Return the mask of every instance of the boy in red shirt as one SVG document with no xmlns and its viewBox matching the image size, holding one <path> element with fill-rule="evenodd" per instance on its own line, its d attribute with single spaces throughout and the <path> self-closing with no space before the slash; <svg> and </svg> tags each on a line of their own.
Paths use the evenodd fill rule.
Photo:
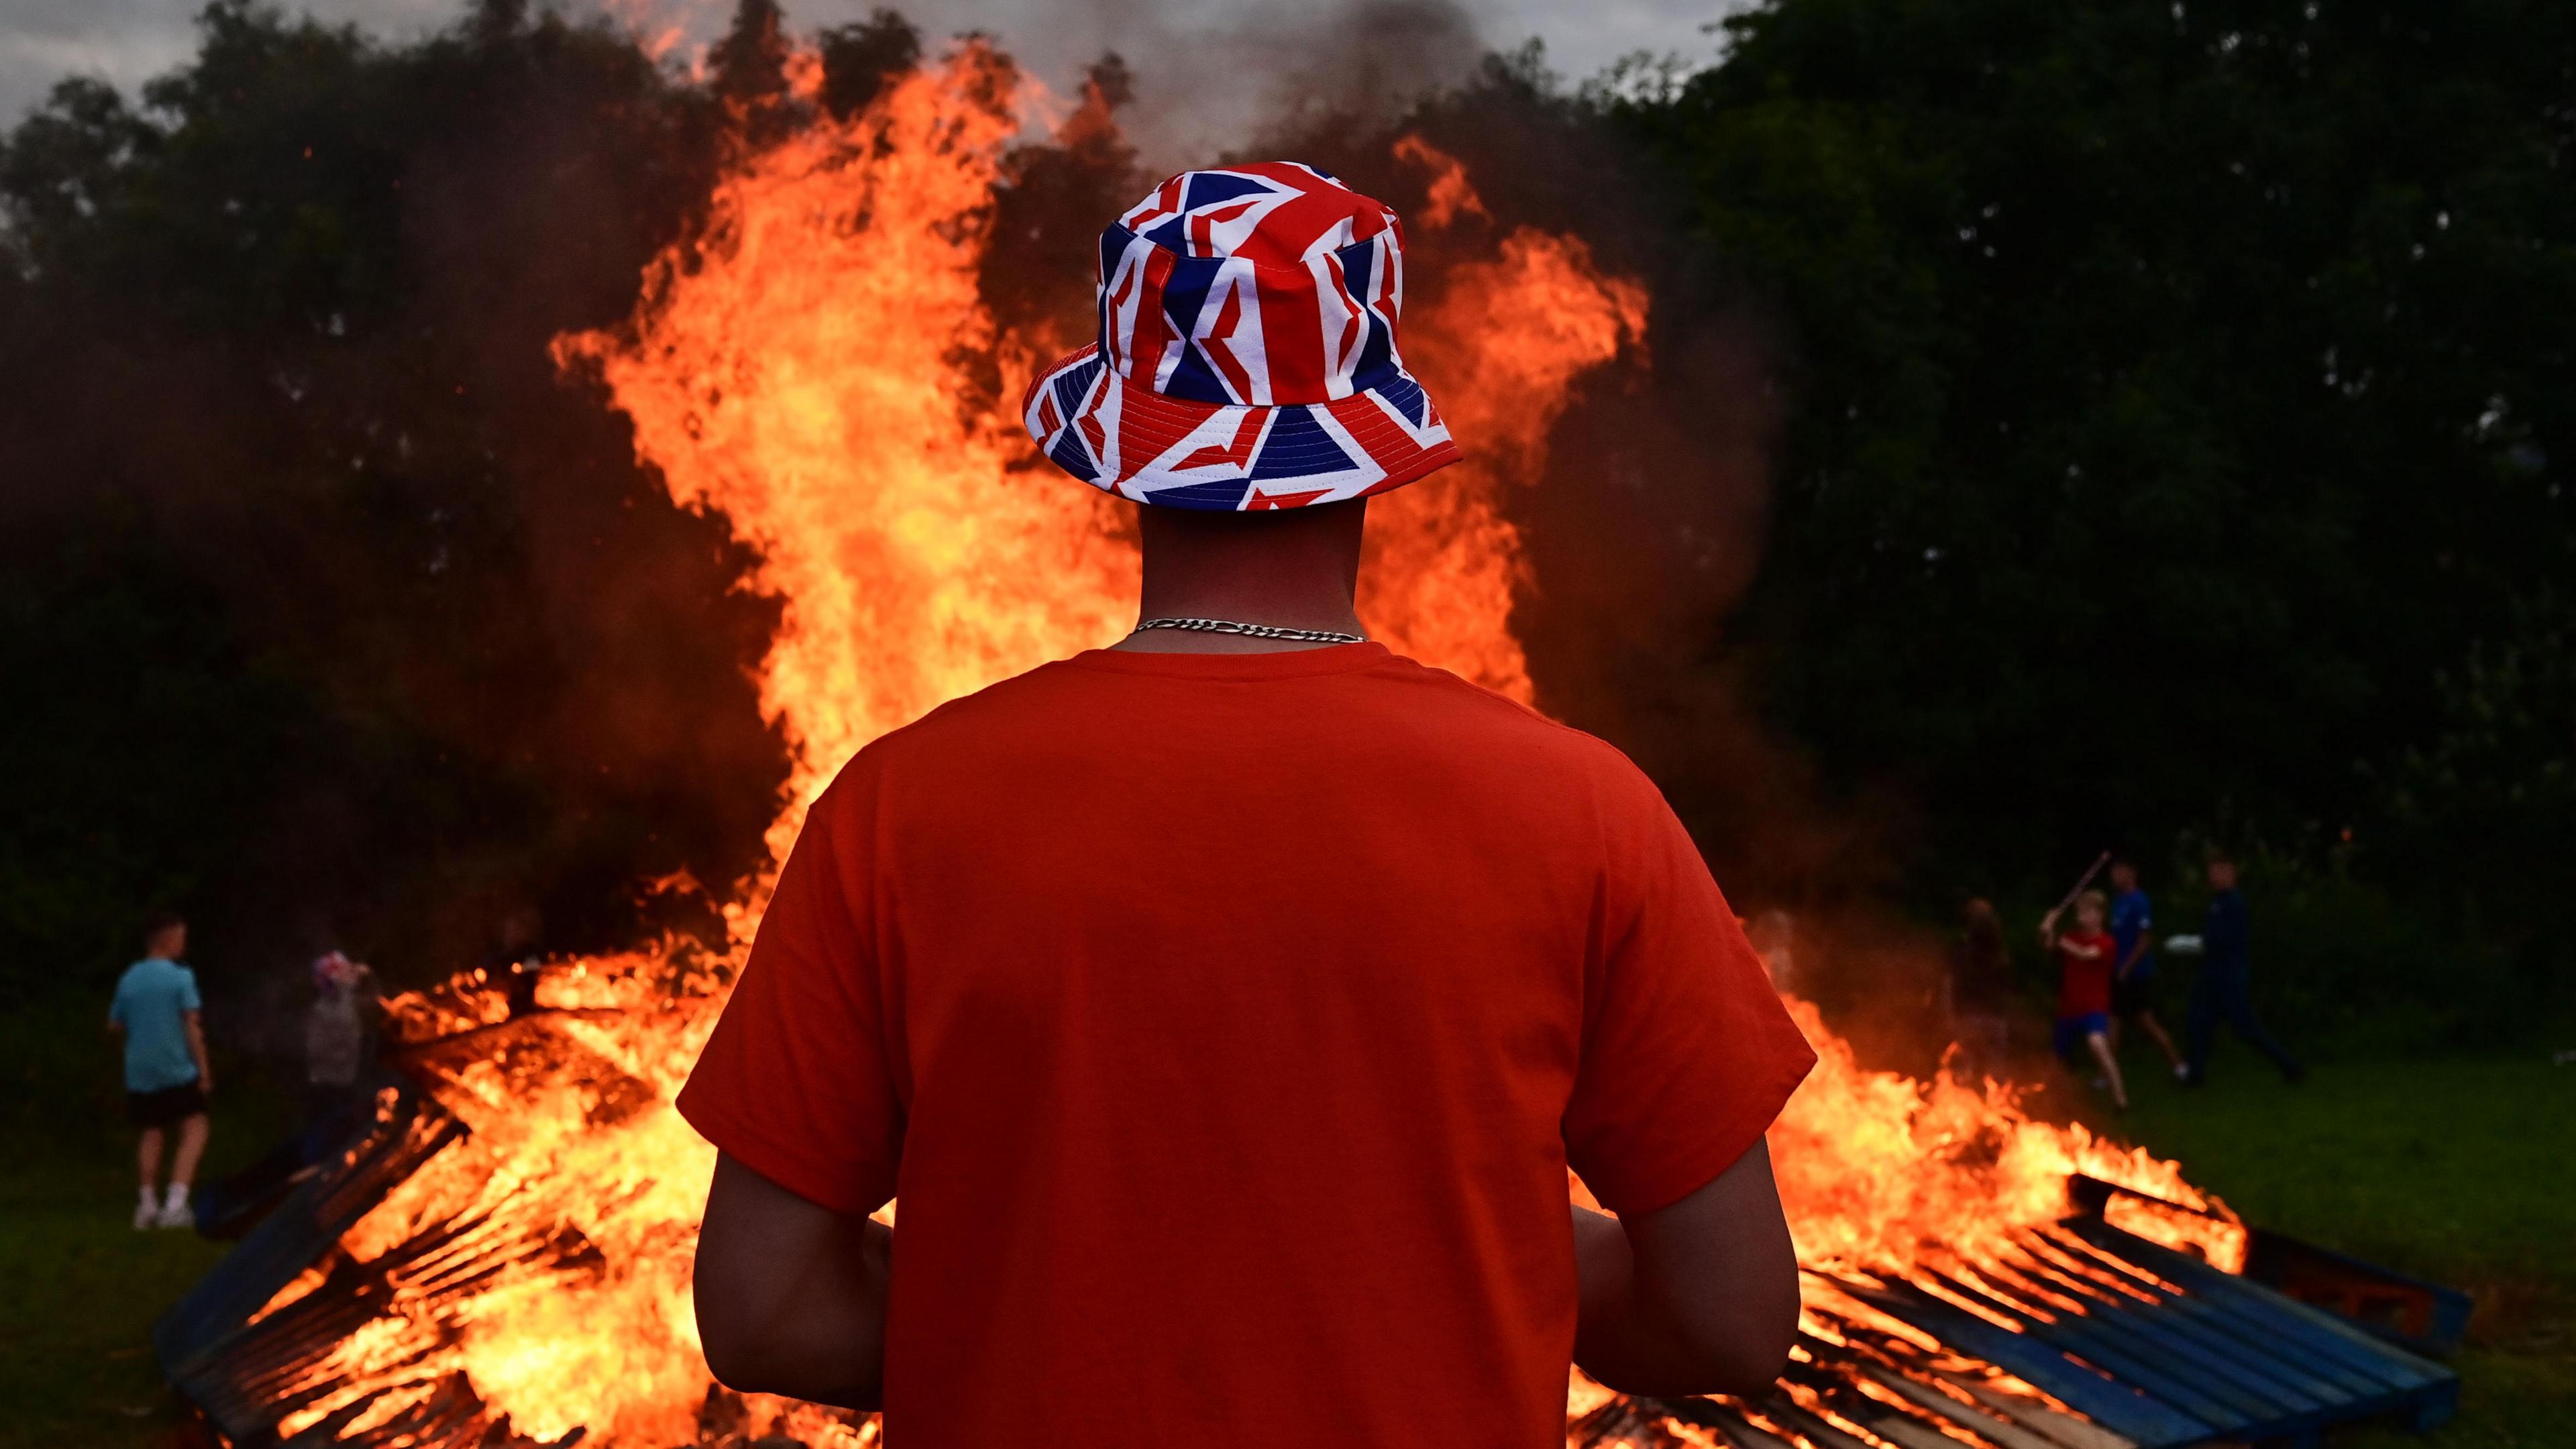
<svg viewBox="0 0 2576 1449">
<path fill-rule="evenodd" d="M 2054 1043 L 2058 1055 L 2072 1062 L 2078 1042 L 2088 1046 L 2102 1073 L 2097 1085 L 2107 1086 L 2116 1107 L 2125 1111 L 2128 1105 L 2123 1078 L 2109 1036 L 2117 945 L 2105 928 L 2108 903 L 2100 890 L 2085 890 L 2075 901 L 2076 929 L 2062 933 L 2057 931 L 2058 912 L 2052 910 L 2040 926 L 2043 948 L 2052 950 L 2060 960 L 2061 980 Z"/>
<path fill-rule="evenodd" d="M 1569 1358 L 1612 1387 L 1641 1393 L 1760 1392 L 1783 1367 L 1798 1313 L 1797 1273 L 1762 1134 L 1813 1061 L 1690 840 L 1649 781 L 1609 746 L 1366 639 L 1352 609 L 1367 495 L 1417 478 L 1457 456 L 1437 412 L 1393 355 L 1401 241 L 1392 213 L 1309 168 L 1271 163 L 1173 177 L 1102 237 L 1102 344 L 1058 365 L 1030 391 L 1027 420 L 1047 457 L 1084 480 L 1142 503 L 1142 622 L 1126 640 L 994 685 L 866 746 L 811 809 L 742 975 L 678 1107 L 721 1150 L 697 1252 L 696 1316 L 710 1369 L 733 1387 L 882 1410 L 889 1449 L 1055 1444 L 1143 1449 L 1395 1449 L 1424 1442 L 1516 1449 L 1561 1446 Z M 1569 1205 L 1569 1166 L 1616 1218 Z M 899 1194 L 899 1230 L 867 1216 Z"/>
</svg>

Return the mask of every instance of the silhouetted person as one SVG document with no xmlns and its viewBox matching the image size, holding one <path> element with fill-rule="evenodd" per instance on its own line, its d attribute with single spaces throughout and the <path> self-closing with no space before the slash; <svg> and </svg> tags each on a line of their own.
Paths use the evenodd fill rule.
<svg viewBox="0 0 2576 1449">
<path fill-rule="evenodd" d="M 2249 917 L 2232 858 L 2214 854 L 2207 862 L 2207 878 L 2212 894 L 2203 931 L 2204 958 L 2191 998 L 2187 1029 L 2189 1041 L 2186 1082 L 2196 1086 L 2206 1081 L 2206 1068 L 2218 1023 L 2224 1019 L 2240 1037 L 2270 1059 L 2290 1083 L 2303 1081 L 2307 1070 L 2267 1030 L 2254 1011 L 2250 999 Z"/>
<path fill-rule="evenodd" d="M 173 915 L 160 915 L 147 922 L 144 956 L 121 975 L 107 1021 L 109 1031 L 124 1036 L 123 1071 L 129 1123 L 140 1130 L 138 1153 L 139 1198 L 132 1218 L 135 1229 L 191 1226 L 189 1194 L 209 1133 L 208 1098 L 213 1086 L 201 1021 L 202 1004 L 193 970 L 181 963 L 187 944 L 187 923 Z M 156 1195 L 166 1134 L 175 1126 L 178 1140 L 170 1159 L 166 1197 Z"/>
<path fill-rule="evenodd" d="M 1999 1073 L 2008 1049 L 2008 1010 L 2011 982 L 2011 963 L 2002 925 L 1993 905 L 1982 897 L 1969 900 L 1963 910 L 1963 935 L 1953 944 L 1950 963 L 1950 992 L 1954 1040 L 1960 1049 L 1953 1068 L 1961 1080 L 1972 1081 Z"/>
<path fill-rule="evenodd" d="M 543 918 L 536 908 L 524 905 L 511 911 L 502 920 L 498 944 L 487 965 L 487 978 L 502 991 L 510 1018 L 518 1018 L 539 1009 L 536 992 L 542 973 L 543 957 L 540 945 Z"/>
<path fill-rule="evenodd" d="M 329 1149 L 344 1129 L 358 1104 L 359 1083 L 367 1060 L 370 968 L 334 950 L 314 961 L 312 969 L 315 999 L 307 1010 L 304 1026 L 306 1070 L 307 1147 L 315 1154 Z"/>
<path fill-rule="evenodd" d="M 2139 885 L 2136 867 L 2127 860 L 2116 860 L 2109 869 L 2113 891 L 2110 904 L 2109 927 L 2116 948 L 2109 1038 L 2114 1054 L 2119 1049 L 2122 1023 L 2133 1019 L 2159 1046 L 2179 1079 L 2187 1074 L 2183 1057 L 2155 1010 L 2157 963 L 2153 948 L 2152 902 Z"/>
</svg>

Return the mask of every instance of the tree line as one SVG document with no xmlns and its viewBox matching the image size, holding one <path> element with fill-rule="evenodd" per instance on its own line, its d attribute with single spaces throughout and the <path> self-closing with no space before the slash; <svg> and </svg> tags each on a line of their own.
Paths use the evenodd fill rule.
<svg viewBox="0 0 2576 1449">
<path fill-rule="evenodd" d="M 1651 372 L 1594 386 L 1561 421 L 1550 476 L 1511 504 L 1529 525 L 1538 588 L 1523 615 L 1543 704 L 1628 746 L 1667 787 L 1739 898 L 1828 904 L 1860 893 L 1940 919 L 1963 893 L 2023 899 L 2109 843 L 2160 869 L 2215 841 L 2254 859 L 2309 987 L 2349 1009 L 2490 1036 L 2564 1003 L 2569 951 L 2548 912 L 2576 848 L 2576 504 L 2567 497 L 2576 312 L 2576 16 L 2538 4 L 1773 0 L 1729 19 L 1723 60 L 1695 74 L 1638 64 L 1570 90 L 1524 50 L 1399 115 L 1298 119 L 1272 139 L 1410 206 L 1424 183 L 1386 156 L 1408 130 L 1467 160 L 1496 222 L 1571 230 L 1656 291 Z M 135 96 L 70 78 L 0 144 L 0 675 L 12 683 L 0 724 L 0 993 L 101 971 L 145 908 L 190 909 L 246 964 L 343 943 L 420 974 L 469 960 L 496 919 L 537 905 L 558 947 L 607 946 L 696 917 L 636 883 L 681 872 L 719 887 L 756 863 L 785 762 L 746 675 L 775 621 L 722 522 L 673 509 L 601 398 L 554 375 L 545 340 L 626 316 L 646 257 L 687 233 L 726 158 L 814 112 L 860 106 L 926 47 L 897 14 L 817 34 L 827 83 L 807 102 L 783 84 L 788 17 L 747 0 L 695 79 L 608 25 L 482 0 L 446 31 L 406 44 L 218 0 L 191 59 Z M 1142 184 L 1132 150 L 1096 135 L 1015 155 L 985 289 L 1004 320 L 1084 306 L 1088 233 Z M 1113 58 L 1089 77 L 1113 105 L 1127 84 Z"/>
</svg>

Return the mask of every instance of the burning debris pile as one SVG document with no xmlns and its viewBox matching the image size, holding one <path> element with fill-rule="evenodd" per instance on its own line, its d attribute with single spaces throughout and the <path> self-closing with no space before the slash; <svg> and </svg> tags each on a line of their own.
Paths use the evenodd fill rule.
<svg viewBox="0 0 2576 1449">
<path fill-rule="evenodd" d="M 971 369 L 998 367 L 1004 396 L 1065 339 L 1004 329 L 979 297 L 978 274 L 1024 97 L 1006 61 L 974 43 L 899 79 L 846 121 L 824 117 L 744 156 L 719 185 L 700 236 L 656 260 L 627 329 L 560 339 L 558 362 L 601 381 L 680 504 L 720 512 L 764 558 L 757 582 L 784 606 L 760 696 L 794 751 L 789 796 L 767 838 L 778 860 L 837 765 L 870 739 L 982 684 L 1115 637 L 1132 616 L 1130 544 L 1103 498 L 1032 475 L 1026 442 Z M 789 1436 L 816 1446 L 875 1443 L 873 1422 L 797 1403 L 740 1399 L 711 1387 L 689 1310 L 689 1256 L 714 1154 L 670 1108 L 762 914 L 768 882 L 753 880 L 723 906 L 731 941 L 715 948 L 678 940 L 549 968 L 533 1014 L 511 1019 L 499 994 L 471 975 L 392 1003 L 410 1087 L 387 1086 L 376 1131 L 292 1227 L 325 1244 L 224 1343 L 258 1345 L 254 1395 L 208 1406 L 227 1429 L 296 1442 L 656 1446 Z M 1568 1416 L 1590 1443 L 1951 1444 L 2106 1448 L 2129 1440 L 2096 1427 L 2106 1390 L 2017 1378 L 1926 1321 L 1942 1315 L 2010 1334 L 2089 1302 L 2144 1306 L 2175 1295 L 2172 1278 L 2056 1228 L 2070 1174 L 2090 1174 L 2181 1206 L 2130 1211 L 2118 1241 L 2156 1240 L 2230 1271 L 2243 1261 L 2245 1232 L 2166 1162 L 2027 1117 L 2008 1088 L 1869 1072 L 1802 1002 L 1798 1017 L 1823 1060 L 1772 1136 L 1784 1198 L 1811 1279 L 1802 1360 L 1770 1404 L 1640 1405 L 1576 1381 Z M 1469 459 L 1436 486 L 1402 491 L 1372 509 L 1379 584 L 1361 611 L 1392 646 L 1526 700 L 1531 679 L 1507 620 L 1524 565 L 1500 500 L 1543 466 L 1549 429 L 1579 379 L 1602 368 L 1641 367 L 1651 299 L 1639 283 L 1601 273 L 1580 239 L 1524 229 L 1493 236 L 1484 256 L 1418 280 L 1407 347 L 1438 380 Z M 1437 173 L 1432 225 L 1483 211 L 1457 163 L 1410 139 L 1398 156 Z M 1497 316 L 1549 318 L 1544 328 L 1487 326 Z"/>
</svg>

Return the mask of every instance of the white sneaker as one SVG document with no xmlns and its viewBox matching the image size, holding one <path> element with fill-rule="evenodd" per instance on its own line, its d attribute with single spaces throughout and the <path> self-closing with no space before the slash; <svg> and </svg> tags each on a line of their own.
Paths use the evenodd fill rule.
<svg viewBox="0 0 2576 1449">
<path fill-rule="evenodd" d="M 2172 1068 L 2174 1079 L 2179 1083 L 2189 1084 L 2190 1079 L 2190 1071 L 2188 1066 L 2178 1064 Z"/>
<path fill-rule="evenodd" d="M 139 1193 L 131 1224 L 135 1230 L 150 1230 L 158 1225 L 161 1209 L 152 1192 L 144 1191 Z"/>
<path fill-rule="evenodd" d="M 155 1226 L 166 1229 L 193 1228 L 195 1224 L 192 1210 L 184 1188 L 173 1188 L 155 1220 Z"/>
</svg>

